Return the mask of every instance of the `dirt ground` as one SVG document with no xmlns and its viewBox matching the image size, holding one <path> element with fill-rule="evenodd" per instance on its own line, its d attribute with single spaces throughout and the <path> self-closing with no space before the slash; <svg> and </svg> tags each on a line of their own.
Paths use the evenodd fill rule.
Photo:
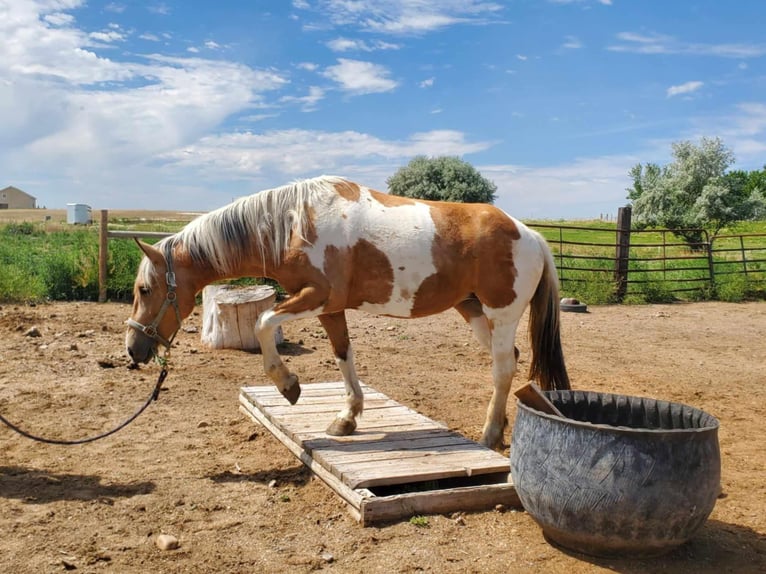
<svg viewBox="0 0 766 574">
<path fill-rule="evenodd" d="M 570 374 L 575 388 L 648 396 L 691 404 L 719 417 L 723 491 L 708 522 L 691 541 L 664 557 L 649 559 L 599 559 L 564 552 L 548 544 L 534 521 L 525 512 L 512 510 L 429 516 L 425 527 L 404 520 L 363 529 L 347 513 L 340 499 L 269 433 L 239 412 L 237 398 L 240 386 L 265 383 L 258 355 L 239 351 L 212 351 L 200 345 L 201 309 L 186 321 L 173 353 L 171 371 L 159 400 L 131 426 L 104 440 L 81 446 L 51 446 L 35 443 L 0 426 L 0 571 L 10 573 L 103 572 L 132 573 L 361 572 L 415 572 L 678 573 L 766 572 L 766 313 L 766 303 L 591 307 L 588 314 L 563 313 L 563 340 Z M 109 429 L 134 411 L 151 392 L 158 370 L 155 364 L 130 371 L 123 351 L 124 323 L 130 308 L 123 304 L 69 303 L 0 307 L 0 412 L 35 433 L 69 439 Z M 410 322 L 353 313 L 348 318 L 362 381 L 473 439 L 478 439 L 491 389 L 489 360 L 455 312 Z M 340 380 L 328 344 L 316 320 L 304 320 L 286 325 L 283 352 L 303 383 Z M 155 542 L 161 533 L 178 537 L 180 548 L 160 551 Z M 527 368 L 528 350 L 525 333 L 520 330 L 521 370 Z M 41 336 L 28 336 L 34 326 Z"/>
</svg>

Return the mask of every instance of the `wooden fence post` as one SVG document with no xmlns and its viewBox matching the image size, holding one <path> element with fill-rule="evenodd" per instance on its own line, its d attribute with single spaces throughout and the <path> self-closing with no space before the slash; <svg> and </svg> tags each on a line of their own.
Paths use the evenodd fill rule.
<svg viewBox="0 0 766 574">
<path fill-rule="evenodd" d="M 107 270 L 108 248 L 108 210 L 100 210 L 99 245 L 99 287 L 98 302 L 106 302 L 107 296 Z"/>
<path fill-rule="evenodd" d="M 615 270 L 616 298 L 618 302 L 622 302 L 627 292 L 627 285 L 629 265 L 631 218 L 632 209 L 629 205 L 618 209 L 616 231 L 617 236 L 616 247 Z"/>
</svg>

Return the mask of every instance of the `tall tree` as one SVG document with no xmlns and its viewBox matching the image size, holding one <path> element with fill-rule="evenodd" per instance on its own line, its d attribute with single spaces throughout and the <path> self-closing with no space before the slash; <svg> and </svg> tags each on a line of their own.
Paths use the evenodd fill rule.
<svg viewBox="0 0 766 574">
<path fill-rule="evenodd" d="M 766 212 L 766 203 L 762 189 L 755 187 L 748 188 L 749 176 L 738 172 L 727 173 L 727 169 L 734 163 L 734 155 L 719 138 L 702 138 L 698 146 L 688 140 L 672 143 L 673 162 L 664 166 L 650 163 L 643 165 L 638 163 L 630 172 L 634 187 L 628 189 L 628 199 L 632 200 L 634 220 L 638 226 L 659 226 L 674 230 L 694 247 L 703 241 L 703 230 L 712 235 L 734 222 L 759 218 Z"/>
<path fill-rule="evenodd" d="M 473 166 L 457 157 L 445 156 L 429 158 L 425 156 L 416 156 L 409 164 L 401 168 L 387 180 L 389 191 L 394 195 L 430 200 L 447 201 L 467 203 L 493 203 L 496 197 L 496 185 L 482 176 Z"/>
</svg>

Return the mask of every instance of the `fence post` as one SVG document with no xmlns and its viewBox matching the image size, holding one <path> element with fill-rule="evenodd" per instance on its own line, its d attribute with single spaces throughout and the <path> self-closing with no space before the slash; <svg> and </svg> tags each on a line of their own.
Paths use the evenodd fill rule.
<svg viewBox="0 0 766 574">
<path fill-rule="evenodd" d="M 99 287 L 98 302 L 106 302 L 107 296 L 107 269 L 108 247 L 108 210 L 100 210 L 99 243 Z"/>
<path fill-rule="evenodd" d="M 632 208 L 628 206 L 618 208 L 616 231 L 616 247 L 615 270 L 616 298 L 618 302 L 622 302 L 627 292 L 627 286 L 629 263 L 631 221 Z"/>
</svg>

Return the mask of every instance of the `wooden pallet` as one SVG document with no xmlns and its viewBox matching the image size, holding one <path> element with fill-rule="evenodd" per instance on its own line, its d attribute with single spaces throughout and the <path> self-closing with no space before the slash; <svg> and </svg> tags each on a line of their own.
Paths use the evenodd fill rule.
<svg viewBox="0 0 766 574">
<path fill-rule="evenodd" d="M 343 408 L 345 390 L 342 382 L 304 384 L 299 402 L 291 407 L 274 386 L 242 387 L 240 395 L 240 409 L 271 431 L 278 439 L 346 502 L 355 518 L 364 525 L 416 515 L 490 509 L 500 504 L 510 507 L 521 507 L 509 474 L 509 459 L 402 405 L 370 387 L 363 385 L 366 408 L 353 435 L 346 437 L 331 437 L 324 432 L 337 412 Z"/>
</svg>

